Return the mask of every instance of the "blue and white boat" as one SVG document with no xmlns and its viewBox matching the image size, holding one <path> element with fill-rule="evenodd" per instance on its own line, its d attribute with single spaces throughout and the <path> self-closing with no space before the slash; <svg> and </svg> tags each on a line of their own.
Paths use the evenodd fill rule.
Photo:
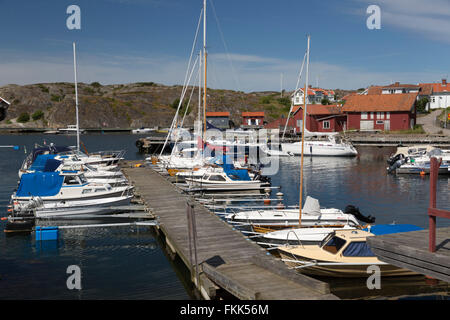
<svg viewBox="0 0 450 320">
<path fill-rule="evenodd" d="M 100 199 L 111 197 L 118 197 L 128 195 L 132 193 L 133 187 L 127 186 L 112 187 L 108 184 L 90 182 L 85 178 L 84 174 L 77 171 L 65 171 L 59 172 L 49 171 L 37 171 L 35 172 L 22 174 L 18 188 L 16 192 L 11 197 L 12 202 L 25 203 L 34 198 L 39 197 L 46 203 L 51 202 Z"/>
</svg>

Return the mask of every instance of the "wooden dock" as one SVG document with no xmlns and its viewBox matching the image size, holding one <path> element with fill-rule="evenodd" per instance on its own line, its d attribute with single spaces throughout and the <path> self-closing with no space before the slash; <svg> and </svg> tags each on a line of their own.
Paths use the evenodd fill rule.
<svg viewBox="0 0 450 320">
<path fill-rule="evenodd" d="M 450 227 L 445 228 L 436 228 L 436 252 L 429 252 L 429 231 L 425 230 L 377 236 L 368 238 L 368 242 L 373 252 L 381 260 L 396 266 L 408 269 L 443 281 L 450 282 Z"/>
<path fill-rule="evenodd" d="M 191 273 L 192 281 L 205 299 L 213 299 L 218 291 L 223 290 L 240 299 L 251 300 L 303 300 L 338 299 L 330 293 L 330 289 L 328 284 L 306 276 L 289 269 L 284 263 L 271 256 L 267 251 L 243 236 L 240 232 L 185 194 L 164 176 L 147 166 L 135 167 L 136 162 L 127 162 L 122 166 L 122 170 L 129 180 L 136 187 L 136 192 L 157 218 L 159 222 L 157 229 L 158 233 L 164 237 L 169 250 L 178 255 Z M 192 229 L 192 215 L 188 214 L 193 203 L 194 221 Z"/>
</svg>

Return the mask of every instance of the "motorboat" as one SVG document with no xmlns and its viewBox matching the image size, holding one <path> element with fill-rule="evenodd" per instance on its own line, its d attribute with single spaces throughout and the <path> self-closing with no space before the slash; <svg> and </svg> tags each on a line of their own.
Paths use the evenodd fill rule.
<svg viewBox="0 0 450 320">
<path fill-rule="evenodd" d="M 346 141 L 335 133 L 311 132 L 305 129 L 305 135 L 303 153 L 306 156 L 333 156 L 350 157 L 357 156 L 358 152 L 350 142 Z M 301 140 L 296 142 L 288 143 L 281 143 L 281 151 L 297 156 L 302 154 L 302 144 Z"/>
<path fill-rule="evenodd" d="M 12 202 L 24 203 L 35 197 L 40 197 L 45 203 L 50 202 L 66 201 L 85 200 L 99 199 L 103 198 L 123 196 L 132 194 L 133 186 L 124 186 L 112 187 L 110 184 L 89 182 L 86 178 L 83 173 L 70 171 L 54 172 L 43 172 L 37 171 L 37 172 L 22 174 L 19 185 L 16 192 L 12 194 L 11 198 Z"/>
<path fill-rule="evenodd" d="M 77 216 L 111 214 L 120 212 L 124 210 L 121 206 L 128 206 L 133 195 L 126 195 L 124 196 L 103 198 L 103 199 L 84 200 L 80 201 L 69 201 L 61 200 L 63 201 L 45 203 L 40 197 L 30 199 L 28 202 L 22 204 L 18 203 L 12 206 L 15 216 L 28 215 L 32 215 L 37 218 L 64 217 L 72 218 Z"/>
<path fill-rule="evenodd" d="M 450 151 L 437 148 L 426 149 L 424 147 L 422 151 L 407 153 L 407 157 L 402 153 L 398 153 L 389 159 L 388 162 L 387 172 L 392 173 L 394 172 L 400 174 L 429 174 L 430 170 L 430 161 L 431 157 L 441 158 L 441 163 L 438 172 L 440 174 L 448 174 L 450 166 Z"/>
<path fill-rule="evenodd" d="M 235 167 L 233 162 L 229 156 L 223 155 L 221 161 L 215 163 L 220 165 L 222 170 L 216 170 L 218 169 L 204 171 L 203 176 L 184 176 L 184 179 L 191 189 L 192 188 L 199 190 L 212 190 L 216 191 L 235 190 L 260 190 L 260 189 L 270 185 L 270 179 L 264 177 L 259 174 L 250 176 L 249 172 L 247 168 L 239 169 Z"/>
<path fill-rule="evenodd" d="M 58 129 L 58 133 L 67 134 L 77 134 L 77 125 L 69 125 L 65 128 L 60 128 Z M 78 129 L 78 131 L 80 134 L 85 132 L 85 129 Z"/>
<path fill-rule="evenodd" d="M 359 211 L 359 209 L 353 206 L 347 206 L 345 212 L 336 208 L 321 208 L 318 200 L 308 196 L 302 209 L 301 225 L 306 227 L 319 226 L 324 226 L 341 227 L 345 225 L 357 227 L 360 226 L 360 221 L 367 223 L 373 223 L 376 219 L 370 216 L 364 217 Z M 298 208 L 294 209 L 277 209 L 261 210 L 241 211 L 224 215 L 229 222 L 236 224 L 240 224 L 244 226 L 250 226 L 256 231 L 260 231 L 264 232 L 273 231 L 279 229 L 299 227 L 300 213 Z"/>
<path fill-rule="evenodd" d="M 152 128 L 140 127 L 142 128 L 134 129 L 132 130 L 131 133 L 136 134 L 143 134 L 153 132 L 157 130 L 156 128 Z"/>
<path fill-rule="evenodd" d="M 265 247 L 275 247 L 288 244 L 291 245 L 317 245 L 321 243 L 329 234 L 337 230 L 343 230 L 347 229 L 356 230 L 356 226 L 344 225 L 343 226 L 333 227 L 318 227 L 312 228 L 308 227 L 298 228 L 289 228 L 268 232 L 263 234 L 257 239 L 259 244 Z"/>
<path fill-rule="evenodd" d="M 381 261 L 374 255 L 367 243 L 367 238 L 376 235 L 366 230 L 357 230 L 341 229 L 331 233 L 318 245 L 290 245 L 278 247 L 278 251 L 283 261 L 289 266 L 298 270 L 303 273 L 313 275 L 333 277 L 367 277 L 367 268 L 370 266 L 379 266 L 382 276 L 410 276 L 418 274 L 411 271 L 394 266 Z M 407 232 L 404 230 L 397 232 Z"/>
</svg>

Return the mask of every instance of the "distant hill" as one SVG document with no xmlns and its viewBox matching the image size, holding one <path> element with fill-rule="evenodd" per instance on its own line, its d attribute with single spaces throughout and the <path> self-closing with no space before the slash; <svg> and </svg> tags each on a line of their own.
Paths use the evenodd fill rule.
<svg viewBox="0 0 450 320">
<path fill-rule="evenodd" d="M 90 84 L 78 83 L 80 128 L 131 128 L 160 126 L 165 127 L 170 126 L 182 89 L 181 85 L 168 86 L 150 82 L 146 82 L 127 84 L 103 85 L 96 82 Z M 0 87 L 0 96 L 11 102 L 6 119 L 0 123 L 0 127 L 23 127 L 56 128 L 65 127 L 70 124 L 75 124 L 75 97 L 74 83 L 42 83 L 22 86 L 13 84 Z M 241 124 L 241 111 L 264 111 L 268 122 L 287 114 L 290 106 L 289 93 L 283 93 L 283 99 L 279 92 L 255 92 L 247 93 L 230 90 L 208 89 L 207 96 L 208 111 L 229 111 L 233 122 L 238 126 Z M 198 89 L 194 88 L 186 122 L 187 126 L 192 124 L 197 114 L 198 104 Z M 185 102 L 190 98 L 191 87 L 186 93 Z"/>
</svg>

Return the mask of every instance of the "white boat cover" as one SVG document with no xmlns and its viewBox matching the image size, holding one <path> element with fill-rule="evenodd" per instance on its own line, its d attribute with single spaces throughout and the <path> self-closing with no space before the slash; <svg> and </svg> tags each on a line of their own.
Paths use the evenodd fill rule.
<svg viewBox="0 0 450 320">
<path fill-rule="evenodd" d="M 320 209 L 320 204 L 318 200 L 309 196 L 307 196 L 305 203 L 303 207 L 302 212 L 309 214 L 318 215 L 320 215 L 321 214 Z"/>
</svg>

